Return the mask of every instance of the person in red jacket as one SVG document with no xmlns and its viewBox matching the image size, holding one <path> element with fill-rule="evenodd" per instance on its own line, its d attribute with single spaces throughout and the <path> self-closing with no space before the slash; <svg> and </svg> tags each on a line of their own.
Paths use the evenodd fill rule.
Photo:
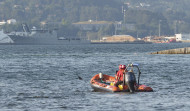
<svg viewBox="0 0 190 111">
<path fill-rule="evenodd" d="M 122 83 L 123 83 L 123 77 L 124 73 L 128 72 L 127 71 L 126 68 L 126 65 L 119 65 L 119 70 L 116 75 L 115 80 L 116 78 L 115 82 L 115 86 L 119 87 L 117 86 Z"/>
</svg>

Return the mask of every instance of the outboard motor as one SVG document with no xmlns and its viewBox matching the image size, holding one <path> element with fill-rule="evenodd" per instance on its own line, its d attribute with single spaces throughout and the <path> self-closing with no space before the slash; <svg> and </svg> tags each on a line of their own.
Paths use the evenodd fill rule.
<svg viewBox="0 0 190 111">
<path fill-rule="evenodd" d="M 125 74 L 125 84 L 129 86 L 128 87 L 130 91 L 131 92 L 135 92 L 135 86 L 134 86 L 136 82 L 136 78 L 134 73 L 133 70 L 131 70 Z"/>
</svg>

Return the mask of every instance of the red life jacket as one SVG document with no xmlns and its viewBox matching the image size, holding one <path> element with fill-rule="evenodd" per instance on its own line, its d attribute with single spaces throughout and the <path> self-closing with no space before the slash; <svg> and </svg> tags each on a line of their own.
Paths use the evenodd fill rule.
<svg viewBox="0 0 190 111">
<path fill-rule="evenodd" d="M 116 82 L 121 81 L 123 81 L 123 77 L 124 69 L 120 69 L 117 73 L 116 78 Z"/>
</svg>

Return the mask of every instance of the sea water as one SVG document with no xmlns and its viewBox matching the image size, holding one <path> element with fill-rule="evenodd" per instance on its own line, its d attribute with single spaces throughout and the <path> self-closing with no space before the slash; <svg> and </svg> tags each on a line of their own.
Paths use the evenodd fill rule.
<svg viewBox="0 0 190 111">
<path fill-rule="evenodd" d="M 185 55 L 181 54 L 175 55 L 151 55 L 150 53 L 155 51 L 185 47 L 190 47 L 190 44 L 184 44 L 181 43 L 177 44 L 96 44 L 66 45 L 0 45 L 0 111 L 70 111 L 74 110 L 81 111 L 102 111 L 104 110 L 109 111 L 113 110 L 140 111 L 188 111 L 190 108 L 190 89 L 189 85 L 190 71 L 190 55 Z M 142 73 L 140 79 L 140 84 L 144 84 L 153 88 L 154 92 L 140 92 L 132 94 L 128 93 L 116 93 L 94 92 L 90 85 L 90 80 L 95 74 L 100 73 L 106 74 L 114 76 L 119 64 L 129 64 L 132 63 L 137 63 Z"/>
</svg>

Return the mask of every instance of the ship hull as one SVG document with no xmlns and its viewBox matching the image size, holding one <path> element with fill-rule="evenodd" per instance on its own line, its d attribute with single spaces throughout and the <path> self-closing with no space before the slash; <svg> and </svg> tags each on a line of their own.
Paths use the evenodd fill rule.
<svg viewBox="0 0 190 111">
<path fill-rule="evenodd" d="M 32 37 L 28 36 L 20 36 L 10 35 L 9 34 L 10 38 L 15 42 L 10 44 L 21 45 L 57 45 L 72 44 L 83 44 L 90 43 L 90 41 L 86 40 L 77 40 L 79 39 L 71 40 L 60 40 L 56 37 L 48 36 Z"/>
</svg>

